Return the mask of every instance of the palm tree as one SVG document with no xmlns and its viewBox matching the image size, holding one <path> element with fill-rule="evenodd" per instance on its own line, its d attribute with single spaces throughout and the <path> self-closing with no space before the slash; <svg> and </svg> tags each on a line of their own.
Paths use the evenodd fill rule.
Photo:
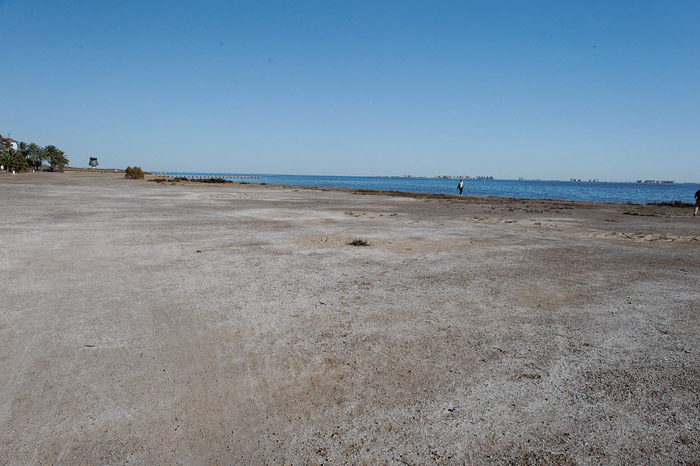
<svg viewBox="0 0 700 466">
<path fill-rule="evenodd" d="M 20 156 L 24 159 L 27 169 L 30 165 L 30 161 L 28 159 L 29 154 L 28 149 L 28 145 L 26 142 L 20 141 L 17 146 L 17 150 Z"/>
<path fill-rule="evenodd" d="M 44 148 L 34 143 L 30 143 L 28 147 L 28 161 L 32 167 L 36 170 L 41 170 L 42 163 L 46 158 Z"/>
<path fill-rule="evenodd" d="M 69 160 L 62 151 L 58 151 L 60 152 L 56 158 L 55 163 L 58 168 L 59 172 L 63 172 L 65 166 L 69 165 Z"/>
<path fill-rule="evenodd" d="M 3 152 L 11 148 L 9 141 L 0 134 L 0 152 Z"/>
<path fill-rule="evenodd" d="M 7 171 L 14 170 L 18 171 L 23 170 L 28 168 L 27 159 L 17 150 L 9 149 L 2 152 L 0 156 L 0 164 L 5 165 Z"/>
<path fill-rule="evenodd" d="M 58 168 L 58 171 L 62 172 L 64 167 L 68 165 L 69 161 L 65 156 L 64 152 L 58 149 L 54 145 L 50 145 L 45 148 L 45 153 L 50 165 L 50 169 L 52 172 L 56 168 Z"/>
<path fill-rule="evenodd" d="M 59 159 L 59 154 L 61 151 L 57 149 L 54 145 L 47 145 L 45 149 L 46 158 L 49 163 L 50 167 L 50 171 L 54 172 L 54 170 L 58 164 L 57 163 Z"/>
</svg>

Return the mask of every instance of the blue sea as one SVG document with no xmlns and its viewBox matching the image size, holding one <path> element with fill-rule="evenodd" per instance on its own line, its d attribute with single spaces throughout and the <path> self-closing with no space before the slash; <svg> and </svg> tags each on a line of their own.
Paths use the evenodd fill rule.
<svg viewBox="0 0 700 466">
<path fill-rule="evenodd" d="M 526 180 L 500 180 L 496 179 L 482 180 L 465 179 L 463 194 L 472 196 L 581 201 L 642 204 L 679 201 L 694 204 L 694 193 L 700 188 L 699 184 L 679 183 L 589 182 Z M 407 177 L 370 177 L 291 175 L 217 173 L 155 172 L 175 176 L 199 178 L 223 177 L 231 180 L 276 185 L 290 185 L 320 187 L 445 194 L 458 194 L 457 186 L 459 179 Z"/>
</svg>

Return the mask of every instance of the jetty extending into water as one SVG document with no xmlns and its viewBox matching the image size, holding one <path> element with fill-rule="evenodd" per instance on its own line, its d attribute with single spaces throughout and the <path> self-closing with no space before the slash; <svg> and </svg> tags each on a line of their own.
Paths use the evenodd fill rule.
<svg viewBox="0 0 700 466">
<path fill-rule="evenodd" d="M 210 174 L 173 174 L 162 172 L 153 174 L 156 176 L 171 178 L 185 178 L 193 180 L 220 179 L 228 180 L 232 181 L 251 180 L 261 180 L 265 178 L 263 176 L 249 175 L 232 175 Z"/>
</svg>

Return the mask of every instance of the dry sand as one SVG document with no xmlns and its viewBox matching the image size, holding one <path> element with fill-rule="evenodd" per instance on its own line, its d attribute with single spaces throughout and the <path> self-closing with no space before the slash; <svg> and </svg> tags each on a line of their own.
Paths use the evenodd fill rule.
<svg viewBox="0 0 700 466">
<path fill-rule="evenodd" d="M 0 465 L 35 464 L 152 464 L 591 465 L 700 465 L 700 218 L 692 218 L 690 209 L 663 207 L 442 196 L 369 195 L 345 191 L 236 184 L 214 185 L 128 181 L 107 172 L 0 174 L 0 277 Z M 346 245 L 355 237 L 369 240 L 368 248 Z"/>
</svg>

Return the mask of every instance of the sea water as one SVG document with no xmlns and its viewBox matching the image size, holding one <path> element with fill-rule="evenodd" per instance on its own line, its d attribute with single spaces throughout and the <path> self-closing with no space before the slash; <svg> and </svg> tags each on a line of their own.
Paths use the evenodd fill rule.
<svg viewBox="0 0 700 466">
<path fill-rule="evenodd" d="M 679 201 L 694 204 L 694 193 L 700 188 L 699 184 L 679 183 L 582 182 L 530 180 L 501 180 L 493 179 L 485 180 L 465 179 L 463 194 L 471 196 L 582 201 L 642 204 Z M 283 185 L 337 188 L 364 189 L 369 190 L 445 194 L 458 194 L 457 179 L 407 177 L 375 177 L 288 175 L 215 173 L 161 172 L 170 176 L 182 176 L 192 178 L 211 178 L 222 177 L 236 181 Z"/>
</svg>

